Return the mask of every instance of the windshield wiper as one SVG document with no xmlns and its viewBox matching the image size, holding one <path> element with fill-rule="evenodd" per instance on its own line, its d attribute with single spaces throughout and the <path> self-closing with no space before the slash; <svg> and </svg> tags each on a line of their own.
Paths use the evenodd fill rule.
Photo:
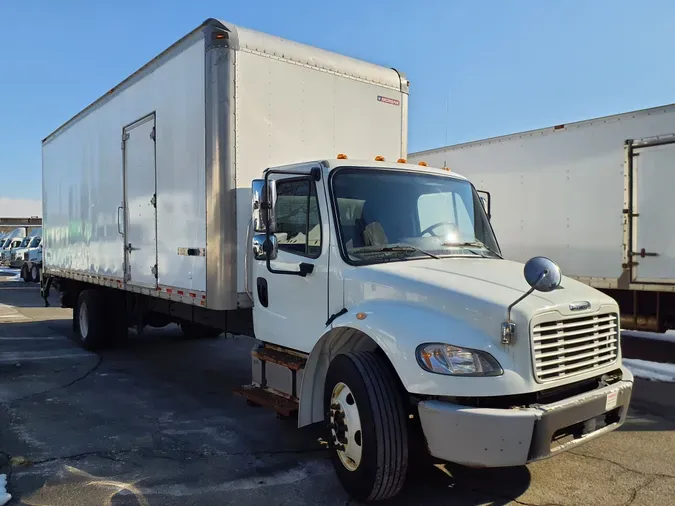
<svg viewBox="0 0 675 506">
<path fill-rule="evenodd" d="M 413 252 L 418 252 L 428 256 L 435 259 L 440 259 L 440 257 L 434 254 L 424 250 L 412 245 L 406 244 L 402 244 L 400 245 L 394 245 L 377 248 L 370 251 L 385 252 L 406 252 L 404 251 Z"/>
<path fill-rule="evenodd" d="M 489 252 L 502 259 L 502 256 L 496 252 L 485 245 L 485 244 L 478 240 L 474 241 L 466 242 L 451 243 L 449 242 L 443 243 L 443 246 L 456 247 L 477 247 L 486 249 Z"/>
</svg>

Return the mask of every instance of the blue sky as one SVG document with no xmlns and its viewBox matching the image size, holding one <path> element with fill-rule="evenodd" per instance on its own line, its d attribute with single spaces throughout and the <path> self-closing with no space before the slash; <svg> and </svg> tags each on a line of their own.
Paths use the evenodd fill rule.
<svg viewBox="0 0 675 506">
<path fill-rule="evenodd" d="M 675 2 L 651 0 L 640 3 L 618 0 L 568 1 L 394 0 L 322 2 L 302 0 L 240 2 L 156 0 L 130 1 L 41 0 L 5 1 L 0 2 L 0 198 L 39 199 L 41 194 L 41 139 L 51 131 L 210 16 L 402 70 L 412 81 L 409 122 L 409 149 L 415 151 L 487 137 L 675 102 L 675 71 L 670 58 Z"/>
</svg>

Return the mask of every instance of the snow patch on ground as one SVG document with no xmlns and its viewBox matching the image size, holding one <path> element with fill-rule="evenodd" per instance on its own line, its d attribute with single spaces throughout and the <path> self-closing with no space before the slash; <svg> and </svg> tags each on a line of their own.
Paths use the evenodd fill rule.
<svg viewBox="0 0 675 506">
<path fill-rule="evenodd" d="M 622 333 L 624 336 L 636 338 L 663 341 L 675 343 L 675 331 L 669 330 L 664 334 L 654 333 L 650 332 L 638 331 L 623 331 Z"/>
<path fill-rule="evenodd" d="M 654 362 L 637 359 L 624 359 L 622 361 L 624 366 L 631 370 L 631 371 L 635 377 L 656 381 L 669 382 L 675 382 L 675 364 Z"/>
<path fill-rule="evenodd" d="M 0 267 L 0 277 L 7 278 L 10 280 L 20 280 L 20 270 L 18 269 Z"/>
<path fill-rule="evenodd" d="M 6 474 L 0 474 L 0 506 L 7 504 L 12 498 L 11 494 L 7 493 L 6 489 L 7 485 L 7 478 Z"/>
</svg>

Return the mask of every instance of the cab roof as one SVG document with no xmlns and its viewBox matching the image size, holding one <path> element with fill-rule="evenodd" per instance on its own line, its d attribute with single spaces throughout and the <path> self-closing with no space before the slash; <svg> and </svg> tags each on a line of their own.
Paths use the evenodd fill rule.
<svg viewBox="0 0 675 506">
<path fill-rule="evenodd" d="M 468 178 L 449 170 L 416 164 L 381 161 L 361 159 L 342 159 L 336 158 L 334 159 L 314 160 L 297 164 L 292 164 L 274 167 L 275 170 L 286 171 L 290 171 L 309 164 L 319 164 L 330 172 L 335 169 L 341 167 L 388 169 L 403 170 L 409 172 L 416 172 L 421 174 L 438 175 L 464 180 Z"/>
</svg>

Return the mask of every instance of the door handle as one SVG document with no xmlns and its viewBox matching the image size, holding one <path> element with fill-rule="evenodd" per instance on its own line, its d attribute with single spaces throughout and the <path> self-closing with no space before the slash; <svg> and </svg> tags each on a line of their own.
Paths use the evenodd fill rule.
<svg viewBox="0 0 675 506">
<path fill-rule="evenodd" d="M 642 258 L 644 258 L 648 256 L 650 257 L 654 257 L 659 256 L 659 254 L 654 252 L 648 252 L 643 248 L 638 252 L 631 252 L 632 256 L 639 256 Z"/>
<path fill-rule="evenodd" d="M 123 206 L 119 206 L 117 210 L 117 217 L 118 233 L 122 235 L 124 235 L 124 233 L 121 229 L 120 210 L 124 210 Z"/>
<path fill-rule="evenodd" d="M 304 262 L 299 264 L 299 275 L 302 277 L 306 277 L 307 275 L 312 273 L 314 269 L 314 264 Z"/>
</svg>

